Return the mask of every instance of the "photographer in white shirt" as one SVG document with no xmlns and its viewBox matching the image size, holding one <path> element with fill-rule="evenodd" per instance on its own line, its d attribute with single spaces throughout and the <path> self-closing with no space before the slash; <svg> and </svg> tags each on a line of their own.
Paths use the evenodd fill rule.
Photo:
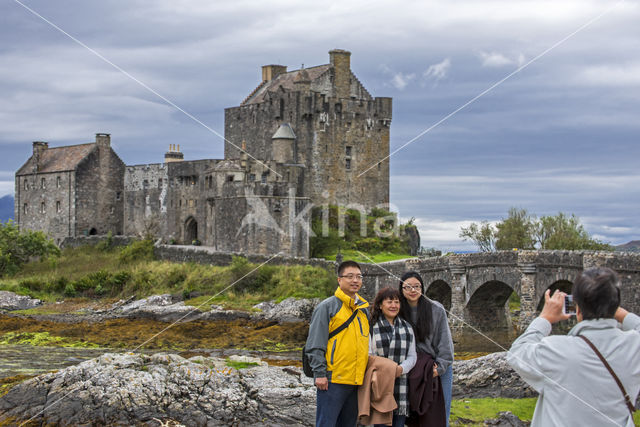
<svg viewBox="0 0 640 427">
<path fill-rule="evenodd" d="M 513 344 L 507 356 L 508 363 L 530 385 L 540 394 L 531 426 L 634 426 L 632 414 L 615 379 L 593 349 L 579 335 L 586 337 L 604 357 L 622 384 L 631 402 L 635 404 L 640 388 L 640 317 L 620 307 L 620 292 L 618 275 L 609 268 L 591 268 L 578 275 L 572 287 L 572 295 L 576 305 L 576 316 L 579 323 L 565 336 L 549 336 L 552 324 L 571 317 L 563 312 L 566 293 L 556 291 L 551 297 L 549 289 L 545 294 L 545 305 L 540 315 Z"/>
</svg>

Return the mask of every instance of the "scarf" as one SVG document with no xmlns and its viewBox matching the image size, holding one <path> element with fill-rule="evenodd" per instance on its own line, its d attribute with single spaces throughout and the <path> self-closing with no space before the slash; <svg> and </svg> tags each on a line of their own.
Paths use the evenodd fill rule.
<svg viewBox="0 0 640 427">
<path fill-rule="evenodd" d="M 413 336 L 410 331 L 411 326 L 404 320 L 396 316 L 393 327 L 383 315 L 373 326 L 373 337 L 376 347 L 375 351 L 376 355 L 388 358 L 399 364 L 403 362 L 407 357 L 409 349 Z M 408 400 L 408 385 L 406 372 L 401 375 L 401 376 L 395 379 L 394 390 L 394 397 L 398 405 L 398 414 L 407 416 L 409 415 Z"/>
</svg>

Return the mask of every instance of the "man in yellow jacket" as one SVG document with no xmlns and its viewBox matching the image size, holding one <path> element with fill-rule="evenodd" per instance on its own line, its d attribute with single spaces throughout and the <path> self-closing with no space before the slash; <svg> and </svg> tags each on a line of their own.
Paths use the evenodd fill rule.
<svg viewBox="0 0 640 427">
<path fill-rule="evenodd" d="M 362 285 L 362 274 L 360 266 L 354 261 L 344 261 L 338 268 L 338 288 L 333 296 L 322 301 L 315 309 L 311 320 L 306 347 L 310 365 L 313 370 L 317 394 L 316 427 L 352 426 L 356 425 L 358 415 L 357 396 L 357 386 L 362 384 L 368 361 L 369 328 L 367 307 L 369 303 L 357 294 Z M 348 321 L 348 326 L 329 340 L 329 334 Z"/>
</svg>

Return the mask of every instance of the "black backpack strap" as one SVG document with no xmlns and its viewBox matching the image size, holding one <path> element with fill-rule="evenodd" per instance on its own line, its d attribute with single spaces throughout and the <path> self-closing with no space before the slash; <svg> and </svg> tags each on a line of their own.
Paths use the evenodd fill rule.
<svg viewBox="0 0 640 427">
<path fill-rule="evenodd" d="M 328 339 L 332 338 L 341 332 L 348 327 L 351 322 L 353 321 L 357 314 L 359 310 L 359 309 L 356 308 L 353 312 L 351 316 L 341 325 L 330 333 L 329 334 Z"/>
<path fill-rule="evenodd" d="M 613 370 L 604 357 L 591 341 L 584 336 L 577 335 L 582 339 L 588 344 L 602 362 L 613 378 L 617 384 L 620 389 L 622 393 L 627 407 L 632 416 L 635 410 L 635 408 L 630 399 L 624 387 L 618 377 Z"/>
</svg>

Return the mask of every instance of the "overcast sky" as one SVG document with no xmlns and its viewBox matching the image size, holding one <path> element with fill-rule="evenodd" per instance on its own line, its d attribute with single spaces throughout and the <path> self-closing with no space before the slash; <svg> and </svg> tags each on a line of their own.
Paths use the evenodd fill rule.
<svg viewBox="0 0 640 427">
<path fill-rule="evenodd" d="M 224 107 L 236 106 L 261 82 L 260 66 L 275 63 L 294 69 L 328 63 L 328 50 L 339 48 L 352 51 L 351 68 L 372 95 L 393 97 L 392 151 L 446 119 L 391 157 L 391 201 L 404 220 L 415 216 L 424 246 L 450 250 L 472 249 L 472 245 L 457 238 L 460 227 L 474 221 L 502 219 L 511 206 L 522 207 L 535 214 L 576 213 L 593 236 L 616 245 L 640 237 L 640 172 L 637 167 L 640 154 L 640 7 L 637 2 L 587 1 L 344 1 L 335 2 L 253 1 L 216 2 L 206 1 L 11 1 L 0 2 L 0 196 L 14 193 L 14 173 L 31 154 L 31 141 L 44 140 L 55 146 L 92 142 L 96 132 L 111 133 L 114 148 L 126 164 L 160 163 L 170 144 L 180 144 L 186 159 L 223 158 L 223 139 L 163 100 L 159 94 L 222 135 Z"/>
</svg>

